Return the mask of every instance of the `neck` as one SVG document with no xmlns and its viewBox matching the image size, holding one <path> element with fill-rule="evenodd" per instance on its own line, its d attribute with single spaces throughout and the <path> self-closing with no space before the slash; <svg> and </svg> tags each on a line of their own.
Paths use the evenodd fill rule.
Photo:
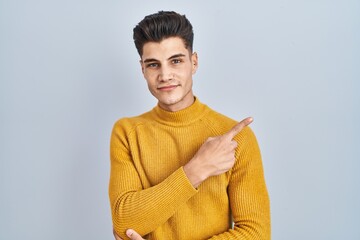
<svg viewBox="0 0 360 240">
<path fill-rule="evenodd" d="M 168 111 L 157 105 L 151 112 L 155 120 L 163 124 L 173 126 L 182 126 L 187 125 L 198 120 L 199 119 L 207 113 L 209 108 L 205 105 L 199 102 L 199 100 L 195 97 L 193 104 L 186 108 L 175 112 Z"/>
</svg>

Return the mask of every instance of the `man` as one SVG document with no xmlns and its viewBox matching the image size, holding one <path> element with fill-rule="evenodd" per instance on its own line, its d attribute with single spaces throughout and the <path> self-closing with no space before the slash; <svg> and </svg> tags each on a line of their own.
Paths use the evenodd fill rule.
<svg viewBox="0 0 360 240">
<path fill-rule="evenodd" d="M 115 239 L 153 239 L 270 239 L 270 213 L 269 200 L 264 178 L 260 152 L 255 136 L 247 125 L 252 122 L 252 118 L 247 118 L 239 123 L 211 109 L 194 96 L 192 89 L 192 78 L 198 67 L 198 56 L 193 50 L 193 29 L 187 18 L 177 13 L 161 11 L 144 18 L 134 29 L 134 41 L 141 59 L 140 64 L 150 92 L 158 101 L 158 105 L 150 111 L 136 117 L 120 119 L 114 126 L 111 138 L 111 168 L 109 192 Z"/>
</svg>

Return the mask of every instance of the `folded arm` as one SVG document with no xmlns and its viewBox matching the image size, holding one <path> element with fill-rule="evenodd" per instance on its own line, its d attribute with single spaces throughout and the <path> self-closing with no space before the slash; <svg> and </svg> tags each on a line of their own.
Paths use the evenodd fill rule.
<svg viewBox="0 0 360 240">
<path fill-rule="evenodd" d="M 122 239 L 127 239 L 125 231 L 130 228 L 136 230 L 139 234 L 143 236 L 153 231 L 169 219 L 181 205 L 185 203 L 190 198 L 198 192 L 189 181 L 182 167 L 180 167 L 157 185 L 151 186 L 147 183 L 142 182 L 139 173 L 139 169 L 135 166 L 128 141 L 129 134 L 122 128 L 121 124 L 115 124 L 111 137 L 110 148 L 111 168 L 110 172 L 109 193 L 113 224 L 114 229 Z"/>
<path fill-rule="evenodd" d="M 126 134 L 113 134 L 111 142 L 111 170 L 109 192 L 112 211 L 113 223 L 115 231 L 122 237 L 126 236 L 125 231 L 129 228 L 135 229 L 139 234 L 143 236 L 153 231 L 159 226 L 168 220 L 176 211 L 180 206 L 197 193 L 196 187 L 209 177 L 218 175 L 227 171 L 235 164 L 240 165 L 244 163 L 235 163 L 235 149 L 238 144 L 233 139 L 241 130 L 253 120 L 250 118 L 245 119 L 224 135 L 207 139 L 195 155 L 185 166 L 178 169 L 168 177 L 157 185 L 144 189 L 137 170 L 133 163 L 126 139 Z M 236 174 L 242 170 L 236 171 L 235 165 L 232 180 L 229 186 L 230 197 L 230 201 L 233 213 L 237 213 L 237 208 L 243 201 L 235 196 L 242 191 L 247 194 L 245 189 L 238 188 L 236 182 L 239 178 Z M 242 218 L 240 216 L 239 221 L 234 217 L 235 223 L 235 227 L 244 227 L 238 224 Z M 249 160 L 249 157 L 244 156 L 245 162 Z M 261 168 L 261 159 L 258 155 L 258 159 Z M 240 177 L 240 181 L 247 180 Z"/>
<path fill-rule="evenodd" d="M 134 229 L 142 236 L 147 234 L 155 230 L 159 226 L 165 222 L 175 213 L 176 209 L 194 195 L 197 191 L 191 184 L 187 178 L 182 167 L 177 170 L 162 182 L 157 185 L 143 190 L 141 183 L 135 170 L 130 167 L 126 169 L 125 164 L 118 159 L 112 163 L 109 191 L 112 211 L 112 216 L 114 229 L 121 237 L 125 237 L 125 231 L 130 228 Z M 119 172 L 117 168 L 123 169 Z"/>
</svg>

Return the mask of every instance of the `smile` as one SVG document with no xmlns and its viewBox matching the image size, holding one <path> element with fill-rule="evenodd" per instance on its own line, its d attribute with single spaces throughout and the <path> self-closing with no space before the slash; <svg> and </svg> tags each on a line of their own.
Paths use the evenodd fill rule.
<svg viewBox="0 0 360 240">
<path fill-rule="evenodd" d="M 168 86 L 164 86 L 156 88 L 161 91 L 170 91 L 174 89 L 180 85 L 170 85 Z"/>
</svg>

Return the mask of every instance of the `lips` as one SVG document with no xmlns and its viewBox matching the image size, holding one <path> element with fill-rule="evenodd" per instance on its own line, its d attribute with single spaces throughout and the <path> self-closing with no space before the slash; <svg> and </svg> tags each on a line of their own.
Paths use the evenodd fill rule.
<svg viewBox="0 0 360 240">
<path fill-rule="evenodd" d="M 170 91 L 174 89 L 180 85 L 168 85 L 166 86 L 162 86 L 157 88 L 158 90 L 163 91 Z"/>
</svg>

